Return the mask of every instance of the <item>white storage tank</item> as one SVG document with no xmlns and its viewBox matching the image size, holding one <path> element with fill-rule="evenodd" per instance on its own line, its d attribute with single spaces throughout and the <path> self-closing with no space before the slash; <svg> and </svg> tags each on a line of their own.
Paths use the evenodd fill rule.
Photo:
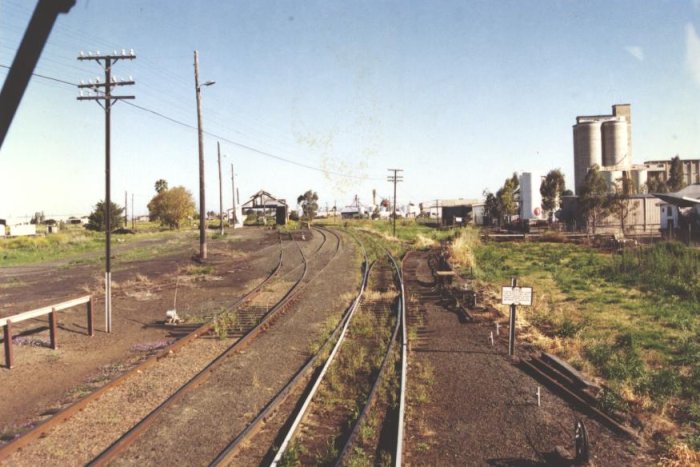
<svg viewBox="0 0 700 467">
<path fill-rule="evenodd" d="M 590 167 L 595 164 L 602 166 L 602 154 L 601 125 L 601 121 L 583 121 L 573 126 L 574 146 L 574 167 L 575 189 L 576 193 L 578 194 L 587 172 Z"/>
<path fill-rule="evenodd" d="M 602 125 L 602 158 L 604 167 L 611 167 L 628 168 L 631 164 L 631 158 L 629 153 L 628 138 L 628 124 L 626 120 L 622 118 L 616 118 L 616 119 L 604 122 Z"/>
<path fill-rule="evenodd" d="M 520 218 L 524 220 L 543 220 L 545 217 L 541 206 L 542 202 L 540 188 L 542 181 L 542 177 L 537 173 L 524 172 L 520 177 Z"/>
</svg>

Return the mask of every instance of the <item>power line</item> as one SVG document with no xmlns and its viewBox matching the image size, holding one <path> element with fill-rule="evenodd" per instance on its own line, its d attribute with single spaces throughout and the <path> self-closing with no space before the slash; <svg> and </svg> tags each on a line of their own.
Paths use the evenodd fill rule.
<svg viewBox="0 0 700 467">
<path fill-rule="evenodd" d="M 56 78 L 44 75 L 37 73 L 32 73 L 32 75 L 41 78 L 61 83 L 69 85 L 76 87 L 78 85 L 76 84 L 71 82 Z M 2 64 L 0 64 L 1 69 L 2 68 L 9 69 L 12 67 Z"/>
<path fill-rule="evenodd" d="M 209 131 L 203 133 L 209 136 L 254 153 L 303 168 L 316 171 L 324 174 L 359 180 L 382 180 L 374 177 L 366 177 L 332 171 L 302 163 L 264 150 L 258 149 L 254 147 L 228 138 Z M 138 109 L 142 111 L 147 112 L 181 126 L 197 131 L 197 127 L 188 123 L 173 118 L 155 110 L 144 107 L 129 101 L 123 101 L 123 103 Z M 79 86 L 77 84 L 57 78 L 33 72 L 33 76 L 76 87 Z M 10 67 L 0 63 L 1 68 L 9 69 Z"/>
</svg>

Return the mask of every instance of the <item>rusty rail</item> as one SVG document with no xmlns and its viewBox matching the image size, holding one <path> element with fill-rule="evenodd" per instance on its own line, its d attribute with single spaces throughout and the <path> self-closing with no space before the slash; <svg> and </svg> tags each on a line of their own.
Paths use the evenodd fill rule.
<svg viewBox="0 0 700 467">
<path fill-rule="evenodd" d="M 294 240 L 299 247 L 304 265 L 302 275 L 277 303 L 264 315 L 263 319 L 204 368 L 134 426 L 88 464 L 90 466 L 98 466 L 105 465 L 137 440 L 146 429 L 153 425 L 164 410 L 180 400 L 188 393 L 202 384 L 208 379 L 218 366 L 235 353 L 245 349 L 250 343 L 254 339 L 269 327 L 295 295 L 306 275 L 308 270 L 308 262 L 298 243 Z"/>
<path fill-rule="evenodd" d="M 324 348 L 337 338 L 339 333 L 347 328 L 348 323 L 358 304 L 365 289 L 371 268 L 368 262 L 367 254 L 360 242 L 364 258 L 362 280 L 358 294 L 344 314 L 338 325 L 325 341 L 317 353 L 310 358 L 307 362 L 267 405 L 263 409 L 249 425 L 211 462 L 210 466 L 231 464 L 246 442 L 250 441 L 260 430 L 262 426 L 279 406 L 284 403 L 290 394 L 301 386 L 305 378 L 314 368 Z M 338 238 L 338 248 L 340 244 L 340 239 L 338 235 L 329 230 L 327 230 Z M 335 341 L 337 347 L 339 341 Z"/>
<path fill-rule="evenodd" d="M 2 461 L 18 450 L 35 440 L 46 435 L 50 429 L 64 422 L 81 411 L 92 402 L 97 400 L 109 391 L 122 384 L 133 376 L 139 374 L 154 365 L 167 356 L 178 351 L 201 336 L 211 331 L 214 326 L 213 321 L 200 326 L 189 334 L 163 349 L 160 353 L 149 358 L 119 377 L 82 399 L 62 410 L 49 419 L 41 423 L 34 428 L 17 439 L 0 448 L 0 461 Z M 282 255 L 283 251 L 281 237 L 279 238 L 280 252 L 278 262 L 276 266 L 265 279 L 231 305 L 234 308 L 253 297 L 274 277 L 278 274 L 282 266 Z"/>
</svg>

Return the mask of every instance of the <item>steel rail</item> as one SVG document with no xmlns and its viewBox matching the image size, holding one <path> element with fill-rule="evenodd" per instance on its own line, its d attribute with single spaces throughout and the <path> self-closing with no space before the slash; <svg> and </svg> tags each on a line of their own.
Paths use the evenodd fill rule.
<svg viewBox="0 0 700 467">
<path fill-rule="evenodd" d="M 293 240 L 299 248 L 304 265 L 303 274 L 284 295 L 262 318 L 259 323 L 247 332 L 217 357 L 146 416 L 101 453 L 86 465 L 93 466 L 101 466 L 113 459 L 136 441 L 149 427 L 153 425 L 164 411 L 182 398 L 192 390 L 203 384 L 220 365 L 228 358 L 247 347 L 250 343 L 272 324 L 273 320 L 280 314 L 295 295 L 305 278 L 308 271 L 308 261 L 297 241 Z"/>
<path fill-rule="evenodd" d="M 368 415 L 371 408 L 376 401 L 379 388 L 384 379 L 385 374 L 402 322 L 403 298 L 403 294 L 400 293 L 397 305 L 397 318 L 389 345 L 381 363 L 380 369 L 369 393 L 362 411 L 353 424 L 351 432 L 335 464 L 337 466 L 344 465 L 346 459 L 350 452 L 350 448 L 354 445 L 359 434 L 359 430 Z M 400 268 L 398 264 L 389 251 L 385 249 L 388 258 L 393 264 L 400 290 L 403 290 L 403 281 Z M 397 442 L 398 440 L 398 431 L 397 433 Z"/>
<path fill-rule="evenodd" d="M 401 303 L 402 307 L 401 312 L 402 343 L 401 346 L 401 372 L 399 402 L 399 409 L 395 461 L 394 465 L 398 467 L 402 465 L 403 455 L 403 449 L 404 427 L 406 398 L 407 376 L 407 362 L 408 338 L 406 304 L 406 298 L 403 269 L 406 259 L 411 252 L 409 252 L 404 257 L 402 261 L 401 268 L 402 272 L 401 277 Z"/>
<path fill-rule="evenodd" d="M 354 421 L 352 429 L 338 458 L 335 465 L 341 465 L 347 455 L 359 432 L 359 428 L 372 406 L 383 378 L 391 356 L 401 323 L 401 310 L 403 310 L 403 300 L 400 294 L 397 309 L 397 317 L 393 332 L 380 366 L 379 372 L 373 383 L 362 411 L 358 418 Z M 292 424 L 289 428 L 281 445 L 270 465 L 276 467 L 281 461 L 288 446 L 302 422 L 311 403 L 324 377 L 344 339 L 347 328 L 353 315 L 350 315 L 342 333 L 326 363 L 314 383 Z M 387 256 L 393 263 L 397 281 L 403 290 L 401 270 L 392 255 L 386 248 L 379 247 L 384 250 Z M 375 239 L 370 239 L 372 243 L 376 243 Z M 360 240 L 351 234 L 358 241 Z"/>
<path fill-rule="evenodd" d="M 358 294 L 346 310 L 335 329 L 326 339 L 317 353 L 310 358 L 307 362 L 280 391 L 233 441 L 225 448 L 219 454 L 209 465 L 216 466 L 232 462 L 244 444 L 255 436 L 276 409 L 285 402 L 291 393 L 300 387 L 308 375 L 314 370 L 326 347 L 337 338 L 341 330 L 347 327 L 346 324 L 352 315 L 359 302 L 366 287 L 371 267 L 368 263 L 367 253 L 361 242 L 360 245 L 363 251 L 364 260 L 362 266 L 362 278 Z M 340 246 L 340 238 L 335 232 L 327 230 L 338 238 Z"/>
<path fill-rule="evenodd" d="M 166 347 L 156 355 L 150 357 L 117 378 L 76 402 L 58 412 L 52 417 L 42 422 L 34 428 L 11 442 L 0 448 L 0 461 L 4 460 L 18 450 L 26 446 L 33 441 L 46 435 L 50 429 L 63 423 L 81 411 L 91 403 L 99 399 L 106 393 L 122 384 L 132 377 L 151 367 L 167 356 L 180 350 L 201 336 L 210 332 L 214 328 L 215 316 L 211 321 L 200 326 L 185 336 Z M 233 309 L 253 297 L 274 277 L 278 274 L 282 266 L 282 256 L 283 250 L 281 236 L 279 240 L 280 251 L 278 263 L 274 269 L 256 286 L 237 300 L 231 305 Z"/>
<path fill-rule="evenodd" d="M 401 269 L 389 250 L 385 248 L 384 249 L 388 258 L 393 264 L 400 292 L 396 310 L 396 321 L 389 345 L 379 368 L 379 372 L 367 397 L 367 401 L 360 414 L 354 422 L 352 430 L 335 464 L 337 466 L 344 465 L 347 457 L 359 434 L 360 428 L 367 417 L 371 408 L 376 401 L 379 388 L 384 380 L 385 373 L 389 363 L 399 331 L 403 327 L 405 311 L 403 277 Z M 399 447 L 403 440 L 403 424 L 401 419 L 401 423 L 397 423 L 396 444 L 394 455 L 394 465 L 401 465 L 401 457 Z M 400 400 L 404 395 L 404 383 L 403 372 L 405 364 L 405 359 L 402 352 L 401 359 L 401 368 L 402 366 L 401 378 L 399 382 L 399 390 Z M 402 345 L 404 341 L 405 331 L 402 336 Z M 399 415 L 403 415 L 401 413 L 399 408 Z"/>
<path fill-rule="evenodd" d="M 337 341 L 312 386 L 304 401 L 287 432 L 270 466 L 277 466 L 285 452 L 295 432 L 299 426 L 313 398 L 318 390 L 323 379 L 334 359 L 342 344 L 353 316 L 359 305 L 361 297 L 360 293 L 353 302 L 351 309 L 343 326 Z M 358 238 L 351 234 L 352 237 L 361 244 L 367 261 L 366 250 L 364 246 Z M 366 274 L 368 278 L 371 266 L 366 268 Z"/>
</svg>

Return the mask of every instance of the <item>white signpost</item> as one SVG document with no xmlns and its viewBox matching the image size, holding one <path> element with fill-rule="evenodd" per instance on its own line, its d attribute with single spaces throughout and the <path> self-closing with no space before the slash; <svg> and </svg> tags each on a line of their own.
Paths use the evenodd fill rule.
<svg viewBox="0 0 700 467">
<path fill-rule="evenodd" d="M 509 330 L 509 355 L 514 356 L 515 332 L 516 310 L 516 305 L 527 306 L 531 306 L 533 290 L 531 287 L 517 287 L 517 278 L 513 278 L 510 287 L 506 286 L 502 287 L 502 304 L 506 305 L 510 305 Z"/>
</svg>

